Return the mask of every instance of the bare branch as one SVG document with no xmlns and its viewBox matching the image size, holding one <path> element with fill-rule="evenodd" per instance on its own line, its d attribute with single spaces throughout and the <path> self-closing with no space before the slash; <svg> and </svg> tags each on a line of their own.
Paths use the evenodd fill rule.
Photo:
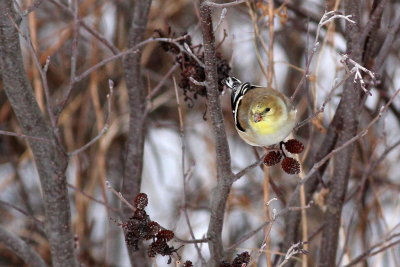
<svg viewBox="0 0 400 267">
<path fill-rule="evenodd" d="M 187 183 L 190 179 L 192 172 L 192 168 L 190 168 L 186 172 L 185 161 L 185 154 L 186 148 L 184 134 L 184 128 L 183 115 L 179 98 L 178 90 L 176 82 L 175 77 L 173 77 L 174 87 L 177 105 L 178 109 L 179 127 L 180 136 L 181 142 L 181 161 L 183 189 L 183 211 L 186 222 L 192 239 L 194 240 L 196 239 L 194 233 L 187 210 L 187 203 L 186 199 L 187 187 Z M 203 266 L 206 266 L 206 261 L 202 255 L 201 250 L 197 243 L 194 243 L 195 248 Z"/>
<path fill-rule="evenodd" d="M 137 52 L 127 54 L 123 59 L 123 70 L 129 99 L 128 103 L 129 107 L 129 126 L 128 139 L 125 145 L 126 152 L 125 153 L 123 177 L 121 190 L 128 203 L 133 203 L 136 196 L 139 194 L 141 186 L 144 155 L 144 147 L 146 127 L 146 90 L 143 84 L 141 60 L 142 58 L 140 47 L 145 44 L 144 37 L 146 32 L 149 14 L 152 0 L 143 0 L 139 1 L 135 1 L 131 16 L 129 28 L 129 33 L 127 38 L 128 44 L 128 50 Z M 130 261 L 133 266 L 141 266 L 146 265 L 147 260 L 144 249 L 137 251 L 128 250 Z M 123 220 L 128 220 L 132 213 L 131 207 L 121 206 Z"/>
<path fill-rule="evenodd" d="M 118 53 L 105 59 L 91 67 L 79 75 L 75 77 L 74 83 L 75 82 L 76 83 L 82 80 L 88 76 L 94 71 L 102 67 L 108 63 L 126 56 L 137 53 L 140 51 L 138 49 L 150 43 L 155 42 L 167 42 L 172 43 L 177 46 L 180 50 L 180 51 L 189 55 L 192 56 L 189 52 L 180 45 L 177 41 L 178 41 L 187 37 L 183 36 L 175 39 L 169 38 L 150 38 L 140 42 L 125 51 L 121 52 Z M 196 59 L 201 62 L 197 57 L 193 58 Z M 202 65 L 204 66 L 203 62 Z"/>
<path fill-rule="evenodd" d="M 196 80 L 192 77 L 189 77 L 189 80 L 194 84 L 200 86 L 206 86 L 205 82 L 200 82 Z"/>
<path fill-rule="evenodd" d="M 260 226 L 255 229 L 244 235 L 237 241 L 233 244 L 227 248 L 227 251 L 233 250 L 237 248 L 240 244 L 244 242 L 253 236 L 259 231 L 263 229 L 268 225 L 272 223 L 278 219 L 279 217 L 284 215 L 291 211 L 296 211 L 306 209 L 310 207 L 311 207 L 312 202 L 309 203 L 309 204 L 303 207 L 287 207 L 283 209 L 278 212 L 274 211 L 274 213 L 272 217 L 272 220 L 268 221 L 266 221 L 260 225 Z"/>
<path fill-rule="evenodd" d="M 102 129 L 98 134 L 98 135 L 91 140 L 80 148 L 68 153 L 69 157 L 74 156 L 84 151 L 99 140 L 108 130 L 109 126 L 112 108 L 112 101 L 114 84 L 112 80 L 109 80 L 109 93 L 107 96 L 107 100 L 108 106 L 106 118 L 105 123 Z"/>
<path fill-rule="evenodd" d="M 321 32 L 322 27 L 329 23 L 335 19 L 343 19 L 350 23 L 356 24 L 355 23 L 355 21 L 351 20 L 351 15 L 343 16 L 340 12 L 336 11 L 328 11 L 330 12 L 325 12 L 319 22 L 315 39 L 314 44 L 309 57 L 308 58 L 306 68 L 303 76 L 293 93 L 291 97 L 290 98 L 292 102 L 297 95 L 300 90 L 301 87 L 305 81 L 309 76 L 309 71 L 314 55 L 318 50 L 320 45 L 318 39 L 319 41 L 320 30 Z"/>
<path fill-rule="evenodd" d="M 204 1 L 204 5 L 206 5 L 212 7 L 224 8 L 228 7 L 232 7 L 246 2 L 248 0 L 237 0 L 232 2 L 226 3 L 217 3 L 210 1 Z"/>
<path fill-rule="evenodd" d="M 299 182 L 299 186 L 301 184 L 305 184 L 310 177 L 326 162 L 336 154 L 350 145 L 357 141 L 368 133 L 368 130 L 383 116 L 384 112 L 386 112 L 389 106 L 395 98 L 400 91 L 400 89 L 398 89 L 388 102 L 387 102 L 385 106 L 381 107 L 380 111 L 379 112 L 374 119 L 372 119 L 368 125 L 361 131 L 350 139 L 345 142 L 336 148 L 334 149 L 323 158 L 319 161 L 315 163 L 305 177 Z"/>
<path fill-rule="evenodd" d="M 209 245 L 211 256 L 211 266 L 218 266 L 223 253 L 222 236 L 221 236 L 226 203 L 233 181 L 234 176 L 231 170 L 231 159 L 224 124 L 222 112 L 219 100 L 218 87 L 218 82 L 215 47 L 215 40 L 211 16 L 211 11 L 209 6 L 205 5 L 205 1 L 203 0 L 200 3 L 200 19 L 203 38 L 205 71 L 206 79 L 206 86 L 208 106 L 208 112 L 211 119 L 216 150 L 217 180 L 217 184 L 211 195 L 211 215 L 207 235 L 210 240 Z"/>
<path fill-rule="evenodd" d="M 366 68 L 362 66 L 350 58 L 349 57 L 348 55 L 344 54 L 342 57 L 342 62 L 348 62 L 355 66 L 350 70 L 348 71 L 350 75 L 351 74 L 355 73 L 354 82 L 355 83 L 359 83 L 364 92 L 370 95 L 372 95 L 370 91 L 366 89 L 366 84 L 363 77 L 361 73 L 361 71 L 365 73 L 374 81 L 376 81 L 376 78 L 374 73 Z"/>
<path fill-rule="evenodd" d="M 42 4 L 43 0 L 34 0 L 32 4 L 22 12 L 21 11 L 21 16 L 26 16 L 30 13 L 34 11 Z"/>
<path fill-rule="evenodd" d="M 283 262 L 280 263 L 278 267 L 281 267 L 285 265 L 294 255 L 299 254 L 308 254 L 308 251 L 307 251 L 303 249 L 303 245 L 307 243 L 308 242 L 303 242 L 301 241 L 297 243 L 292 245 L 288 250 L 284 258 Z"/>
<path fill-rule="evenodd" d="M 0 227 L 0 239 L 1 243 L 5 245 L 9 249 L 24 261 L 27 265 L 31 266 L 46 267 L 47 265 L 37 252 L 32 249 L 32 247 L 27 244 L 20 238 L 16 235 L 8 231 L 1 226 Z"/>
<path fill-rule="evenodd" d="M 246 167 L 234 175 L 234 178 L 233 178 L 235 181 L 239 179 L 252 169 L 255 167 L 256 167 L 263 163 L 265 155 L 264 153 L 264 155 L 260 157 L 257 161 Z"/>
<path fill-rule="evenodd" d="M 14 9 L 12 0 L 0 1 L 0 66 L 3 84 L 7 97 L 25 135 L 43 138 L 53 140 L 51 144 L 44 142 L 39 142 L 27 139 L 33 153 L 40 180 L 44 203 L 46 218 L 46 233 L 49 240 L 53 265 L 63 267 L 74 267 L 78 265 L 74 249 L 74 239 L 71 228 L 71 220 L 69 200 L 67 192 L 65 171 L 68 163 L 66 155 L 62 152 L 63 148 L 59 145 L 55 146 L 52 143 L 59 144 L 54 132 L 54 128 L 48 125 L 37 103 L 24 68 L 21 51 L 18 31 L 15 24 L 16 13 Z"/>
<path fill-rule="evenodd" d="M 7 206 L 19 212 L 29 218 L 33 220 L 41 230 L 43 230 L 44 224 L 44 223 L 32 215 L 27 212 L 28 211 L 23 210 L 20 208 L 10 203 L 6 202 L 2 200 L 0 200 L 0 203 L 5 206 Z"/>
<path fill-rule="evenodd" d="M 78 21 L 82 27 L 83 28 L 94 37 L 103 44 L 114 54 L 118 54 L 119 52 L 118 48 L 116 47 L 110 42 L 101 34 L 89 26 L 82 20 Z M 58 1 L 54 0 L 47 0 L 51 3 L 60 8 L 69 15 L 69 16 L 74 17 L 75 15 L 74 11 L 69 8 L 65 5 Z"/>
<path fill-rule="evenodd" d="M 116 196 L 122 201 L 120 202 L 122 202 L 128 206 L 131 211 L 135 212 L 136 210 L 137 209 L 128 202 L 123 196 L 121 192 L 117 192 L 112 186 L 110 182 L 106 180 L 105 183 L 106 187 Z"/>
<path fill-rule="evenodd" d="M 12 136 L 17 137 L 29 139 L 38 141 L 42 142 L 46 142 L 46 143 L 55 145 L 52 140 L 46 138 L 31 136 L 26 135 L 18 133 L 11 132 L 7 131 L 0 130 L 0 135 Z"/>
<path fill-rule="evenodd" d="M 362 261 L 368 258 L 384 251 L 391 247 L 395 246 L 399 244 L 400 244 L 400 239 L 396 240 L 397 241 L 389 242 L 389 241 L 395 238 L 400 237 L 400 233 L 396 233 L 391 235 L 383 240 L 373 245 L 360 255 L 355 258 L 349 263 L 344 266 L 344 267 L 348 267 L 353 266 Z"/>
<path fill-rule="evenodd" d="M 220 25 L 221 25 L 225 18 L 227 13 L 227 9 L 225 8 L 223 8 L 221 12 L 220 17 L 218 22 L 214 28 L 214 31 L 215 33 L 218 29 Z"/>
<path fill-rule="evenodd" d="M 119 212 L 120 214 L 120 210 L 117 209 L 110 206 L 106 203 L 100 200 L 99 200 L 88 194 L 82 190 L 73 185 L 68 183 L 67 186 L 91 200 L 101 205 L 102 205 L 108 209 L 118 214 Z"/>
</svg>

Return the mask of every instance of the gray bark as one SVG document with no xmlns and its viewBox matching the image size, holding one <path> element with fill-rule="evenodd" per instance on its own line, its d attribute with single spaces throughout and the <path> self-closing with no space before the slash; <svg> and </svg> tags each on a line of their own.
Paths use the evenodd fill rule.
<svg viewBox="0 0 400 267">
<path fill-rule="evenodd" d="M 0 66 L 4 89 L 15 114 L 25 135 L 49 139 L 52 143 L 38 141 L 31 139 L 27 140 L 32 151 L 41 182 L 46 218 L 46 234 L 49 240 L 53 264 L 55 266 L 64 266 L 69 267 L 78 266 L 73 247 L 73 235 L 71 229 L 71 220 L 69 200 L 67 193 L 65 172 L 67 165 L 67 157 L 61 150 L 58 144 L 53 130 L 48 124 L 40 110 L 35 98 L 23 66 L 21 51 L 18 32 L 15 24 L 18 19 L 14 9 L 12 0 L 4 0 L 0 2 Z"/>
</svg>

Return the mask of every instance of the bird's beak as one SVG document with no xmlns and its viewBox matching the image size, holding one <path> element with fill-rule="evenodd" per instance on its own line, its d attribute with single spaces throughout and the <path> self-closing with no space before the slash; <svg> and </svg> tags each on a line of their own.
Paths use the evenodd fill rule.
<svg viewBox="0 0 400 267">
<path fill-rule="evenodd" d="M 254 122 L 256 122 L 256 123 L 261 121 L 262 119 L 262 115 L 258 113 L 254 114 L 254 118 L 253 116 Z"/>
</svg>

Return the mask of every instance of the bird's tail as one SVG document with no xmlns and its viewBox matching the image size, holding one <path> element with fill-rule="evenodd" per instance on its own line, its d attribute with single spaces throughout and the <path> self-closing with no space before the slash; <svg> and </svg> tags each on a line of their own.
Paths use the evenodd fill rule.
<svg viewBox="0 0 400 267">
<path fill-rule="evenodd" d="M 238 88 L 236 87 L 238 87 L 243 83 L 240 80 L 235 77 L 228 77 L 222 81 L 222 84 L 226 85 L 229 88 L 234 90 Z"/>
</svg>

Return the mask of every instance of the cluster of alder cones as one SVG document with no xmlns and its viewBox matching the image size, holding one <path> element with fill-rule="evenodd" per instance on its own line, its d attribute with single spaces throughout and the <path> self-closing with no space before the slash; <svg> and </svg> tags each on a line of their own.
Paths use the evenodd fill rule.
<svg viewBox="0 0 400 267">
<path fill-rule="evenodd" d="M 299 154 L 304 150 L 304 146 L 301 142 L 296 139 L 291 139 L 285 142 L 281 142 L 280 150 L 276 151 L 277 150 L 271 151 L 265 156 L 264 160 L 264 164 L 268 166 L 272 166 L 277 164 L 281 162 L 281 166 L 284 171 L 289 174 L 296 174 L 300 173 L 300 163 L 296 159 L 287 156 L 282 147 L 288 152 L 294 154 Z"/>
<path fill-rule="evenodd" d="M 173 246 L 169 246 L 167 242 L 171 240 L 174 236 L 174 232 L 163 228 L 156 222 L 151 220 L 144 209 L 148 204 L 148 196 L 144 193 L 140 193 L 135 197 L 134 206 L 136 209 L 133 216 L 126 222 L 121 224 L 121 225 L 125 232 L 125 240 L 129 248 L 135 251 L 138 250 L 139 241 L 148 240 L 152 240 L 148 248 L 148 257 L 154 257 L 158 254 L 164 256 L 169 256 L 168 265 L 172 261 L 171 257 L 174 252 L 179 259 L 180 257 L 176 250 Z"/>
<path fill-rule="evenodd" d="M 176 42 L 183 47 L 185 47 L 191 51 L 192 55 L 184 53 L 180 50 L 178 46 L 171 42 L 161 42 L 160 45 L 163 50 L 174 55 L 175 55 L 175 62 L 179 65 L 181 72 L 180 79 L 178 86 L 183 89 L 184 99 L 188 104 L 189 106 L 193 106 L 195 101 L 199 96 L 204 97 L 206 96 L 206 90 L 205 86 L 193 83 L 190 79 L 191 78 L 199 82 L 204 82 L 206 77 L 205 76 L 204 67 L 199 64 L 199 62 L 204 63 L 204 50 L 201 44 L 193 45 L 191 36 L 187 34 L 182 34 L 183 38 Z M 229 76 L 229 73 L 231 69 L 228 62 L 218 51 L 215 58 L 217 66 L 218 89 L 220 93 L 224 90 L 224 87 L 222 81 Z M 160 30 L 154 31 L 161 37 L 177 38 L 177 35 L 169 28 L 167 32 Z M 193 55 L 197 57 L 198 61 L 194 60 Z"/>
</svg>

